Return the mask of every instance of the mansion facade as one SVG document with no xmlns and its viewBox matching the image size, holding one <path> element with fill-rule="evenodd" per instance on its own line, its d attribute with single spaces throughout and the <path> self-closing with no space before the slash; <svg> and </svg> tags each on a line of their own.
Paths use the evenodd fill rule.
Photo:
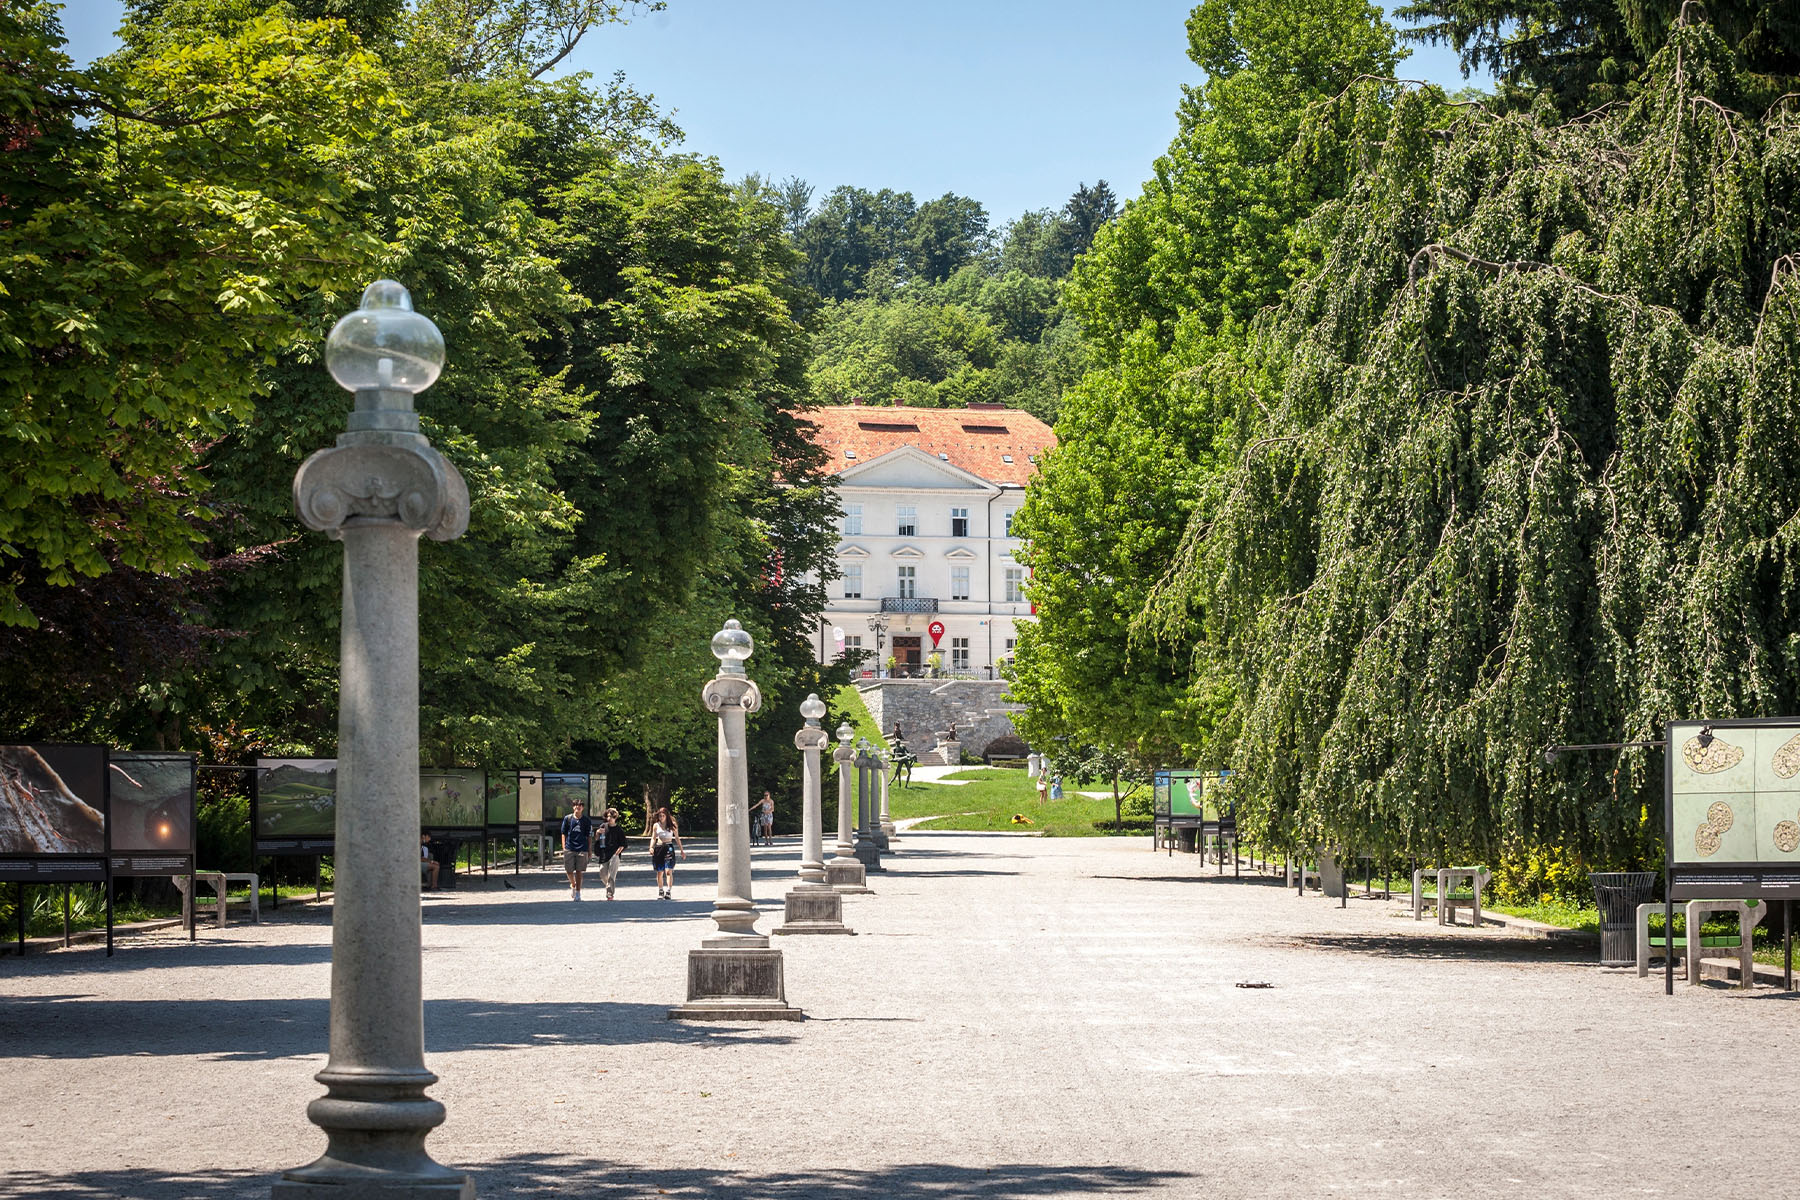
<svg viewBox="0 0 1800 1200">
<path fill-rule="evenodd" d="M 815 441 L 825 449 L 843 512 L 837 556 L 839 578 L 830 582 L 815 645 L 820 663 L 835 661 L 846 652 L 865 651 L 864 677 L 920 675 L 934 654 L 942 656 L 939 674 L 991 679 L 1016 645 L 1017 622 L 1031 613 L 1012 525 L 1040 456 L 1056 443 L 1052 429 L 1027 412 L 993 406 L 941 409 L 849 405 L 808 411 Z"/>
</svg>

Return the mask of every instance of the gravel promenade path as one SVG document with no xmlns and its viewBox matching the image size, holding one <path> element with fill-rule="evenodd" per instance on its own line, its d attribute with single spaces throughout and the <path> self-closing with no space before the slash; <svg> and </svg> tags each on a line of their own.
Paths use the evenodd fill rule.
<svg viewBox="0 0 1800 1200">
<path fill-rule="evenodd" d="M 1149 852 L 1147 841 L 911 832 L 846 914 L 858 937 L 783 938 L 789 998 L 809 1020 L 749 1027 L 670 1023 L 665 1011 L 683 999 L 685 953 L 703 936 L 713 884 L 710 854 L 695 853 L 677 876 L 677 901 L 657 902 L 643 854 L 630 858 L 617 901 L 570 902 L 558 875 L 528 870 L 513 891 L 492 880 L 424 898 L 427 1054 L 450 1118 L 428 1142 L 438 1160 L 475 1171 L 481 1197 L 780 1197 L 798 1200 L 922 1200 L 928 1197 L 1533 1197 L 1782 1193 L 1778 1131 L 1794 1106 L 1783 1074 L 1794 996 L 1681 985 L 1666 999 L 1659 979 L 1593 967 L 1594 949 L 1415 923 L 1386 902 L 1303 899 L 1271 882 L 1203 879 L 1194 860 Z M 0 962 L 0 1195 L 11 1197 L 263 1198 L 276 1171 L 314 1158 L 324 1141 L 303 1116 L 325 1054 L 329 910 L 283 909 L 261 925 L 125 940 L 113 960 L 86 948 Z M 763 929 L 773 927 L 798 850 L 793 839 L 755 854 Z"/>
</svg>

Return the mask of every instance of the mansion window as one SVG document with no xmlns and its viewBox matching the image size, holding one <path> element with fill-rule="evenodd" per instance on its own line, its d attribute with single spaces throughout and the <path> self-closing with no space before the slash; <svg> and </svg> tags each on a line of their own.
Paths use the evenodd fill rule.
<svg viewBox="0 0 1800 1200">
<path fill-rule="evenodd" d="M 968 509 L 964 507 L 952 507 L 951 512 L 951 536 L 961 538 L 969 536 L 969 524 Z"/>
<path fill-rule="evenodd" d="M 859 537 L 862 533 L 862 504 L 844 504 L 843 508 L 842 533 L 848 536 L 854 535 Z"/>
<path fill-rule="evenodd" d="M 1012 537 L 1014 520 L 1017 514 L 1017 510 L 1011 510 L 1005 513 L 1005 536 Z"/>
<path fill-rule="evenodd" d="M 970 568 L 966 566 L 953 566 L 951 570 L 951 600 L 968 600 L 970 596 Z"/>
<path fill-rule="evenodd" d="M 952 637 L 951 642 L 951 667 L 953 671 L 968 671 L 970 667 L 970 658 L 969 639 L 965 637 Z"/>
<path fill-rule="evenodd" d="M 863 569 L 861 564 L 847 564 L 842 567 L 843 579 L 843 596 L 847 599 L 860 599 L 863 595 Z"/>
<path fill-rule="evenodd" d="M 1018 603 L 1023 601 L 1023 583 L 1024 575 L 1023 568 L 1012 567 L 1005 570 L 1005 602 L 1012 603 Z"/>
<path fill-rule="evenodd" d="M 862 635 L 846 635 L 844 642 L 844 659 L 852 662 L 860 661 L 862 649 Z"/>
<path fill-rule="evenodd" d="M 916 568 L 912 566 L 899 566 L 897 570 L 897 594 L 899 598 L 907 599 L 916 598 Z"/>
<path fill-rule="evenodd" d="M 916 506 L 910 505 L 899 505 L 896 510 L 896 535 L 904 537 L 917 536 L 917 515 Z"/>
</svg>

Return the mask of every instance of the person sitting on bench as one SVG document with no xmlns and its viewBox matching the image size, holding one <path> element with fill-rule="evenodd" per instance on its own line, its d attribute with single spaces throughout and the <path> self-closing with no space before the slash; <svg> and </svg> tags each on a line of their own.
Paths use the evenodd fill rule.
<svg viewBox="0 0 1800 1200">
<path fill-rule="evenodd" d="M 438 884 L 440 864 L 433 858 L 430 835 L 422 831 L 420 840 L 421 846 L 421 874 L 422 884 L 429 890 L 435 890 Z"/>
</svg>

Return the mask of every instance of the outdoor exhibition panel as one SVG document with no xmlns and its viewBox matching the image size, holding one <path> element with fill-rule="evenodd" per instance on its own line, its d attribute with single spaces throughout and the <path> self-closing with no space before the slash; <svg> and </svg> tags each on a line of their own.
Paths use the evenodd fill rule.
<svg viewBox="0 0 1800 1200">
<path fill-rule="evenodd" d="M 1229 773 L 1182 768 L 1163 768 L 1153 772 L 1153 832 L 1158 845 L 1167 837 L 1172 850 L 1177 831 L 1194 830 L 1197 846 L 1203 849 L 1208 838 L 1219 838 L 1221 842 L 1220 868 L 1223 869 L 1223 840 L 1229 838 L 1236 849 L 1236 819 L 1228 807 L 1223 811 L 1212 794 L 1214 786 Z"/>
<path fill-rule="evenodd" d="M 487 774 L 482 768 L 453 767 L 449 768 L 426 767 L 421 769 L 419 777 L 421 830 L 432 834 L 463 835 L 469 838 L 480 837 L 486 830 L 488 805 Z"/>
<path fill-rule="evenodd" d="M 1672 722 L 1667 728 L 1665 818 L 1670 899 L 1788 899 L 1800 895 L 1800 718 Z"/>
<path fill-rule="evenodd" d="M 517 771 L 489 769 L 486 773 L 486 805 L 485 824 L 489 833 L 510 838 L 516 834 L 520 821 L 521 773 Z"/>
<path fill-rule="evenodd" d="M 292 759 L 258 758 L 251 803 L 254 853 L 261 855 L 315 855 L 332 853 L 335 835 L 337 759 Z"/>
<path fill-rule="evenodd" d="M 130 751 L 109 753 L 109 846 L 112 873 L 115 877 L 186 875 L 193 874 L 197 849 L 196 806 L 196 759 L 192 754 Z"/>
<path fill-rule="evenodd" d="M 559 835 L 561 820 L 573 812 L 573 803 L 578 800 L 586 804 L 588 815 L 597 821 L 606 804 L 607 776 L 581 773 L 544 773 L 542 777 L 542 828 L 547 835 Z M 521 812 L 521 824 L 526 823 Z"/>
<path fill-rule="evenodd" d="M 107 845 L 107 749 L 96 745 L 0 745 L 0 881 L 24 883 L 104 882 L 108 876 Z"/>
</svg>

